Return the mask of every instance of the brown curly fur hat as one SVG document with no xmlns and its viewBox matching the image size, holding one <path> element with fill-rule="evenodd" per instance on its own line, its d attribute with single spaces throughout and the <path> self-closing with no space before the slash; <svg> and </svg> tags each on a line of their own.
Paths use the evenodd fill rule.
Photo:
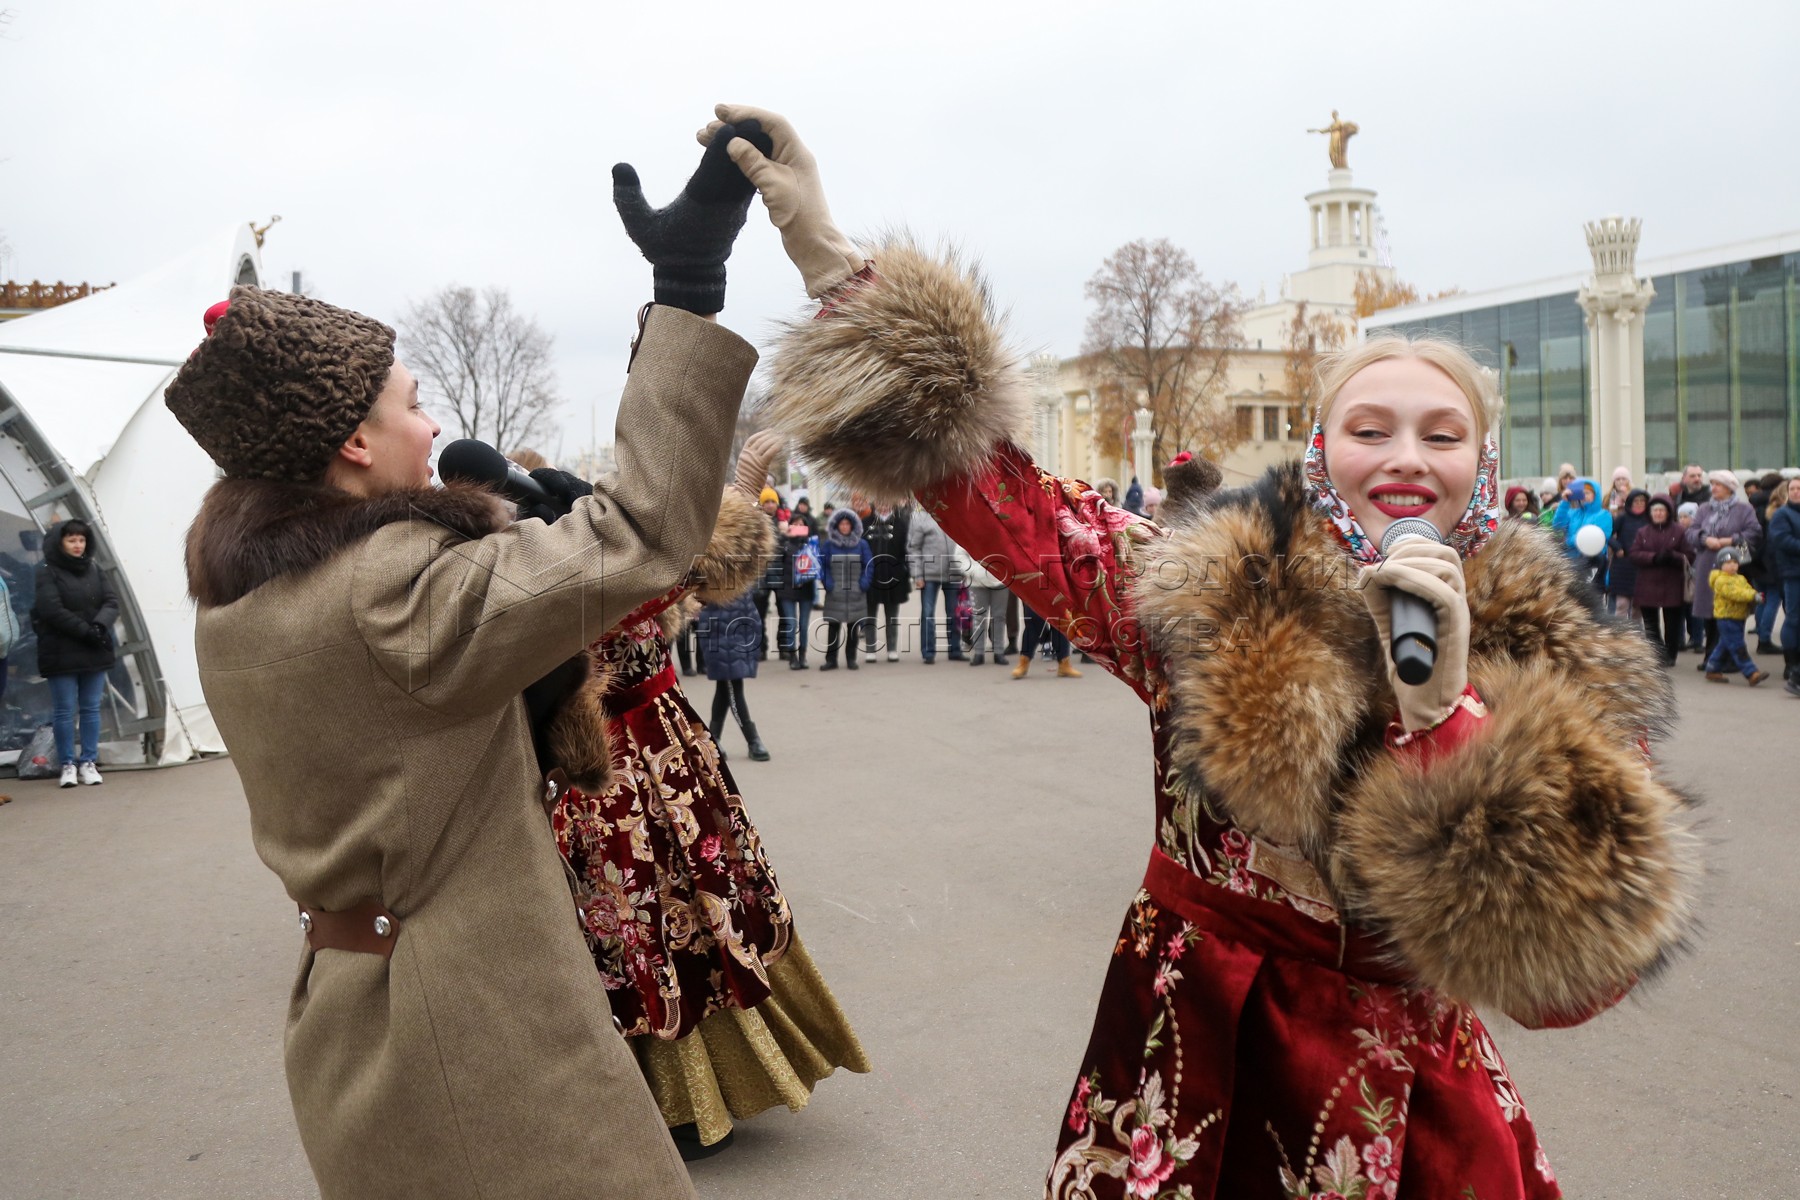
<svg viewBox="0 0 1800 1200">
<path fill-rule="evenodd" d="M 299 295 L 242 286 L 232 288 L 229 307 L 164 392 L 168 408 L 228 477 L 305 482 L 321 478 L 336 451 L 368 414 L 395 361 L 395 331 L 371 318 Z"/>
</svg>

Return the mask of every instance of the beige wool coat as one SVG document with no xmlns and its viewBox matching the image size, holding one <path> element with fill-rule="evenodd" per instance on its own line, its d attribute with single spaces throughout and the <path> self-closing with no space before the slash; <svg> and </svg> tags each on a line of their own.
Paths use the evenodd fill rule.
<svg viewBox="0 0 1800 1200">
<path fill-rule="evenodd" d="M 606 995 L 578 927 L 549 825 L 521 689 L 578 653 L 633 608 L 679 582 L 709 537 L 720 502 L 734 420 L 757 355 L 735 334 L 680 310 L 653 307 L 641 336 L 617 420 L 618 475 L 554 525 L 505 522 L 487 493 L 450 487 L 362 501 L 317 487 L 227 479 L 213 489 L 189 538 L 189 573 L 201 602 L 196 639 L 205 695 L 243 781 L 256 849 L 295 900 L 333 912 L 378 897 L 401 921 L 392 956 L 304 948 L 290 999 L 285 1044 L 286 1072 L 301 1138 L 324 1197 L 657 1200 L 694 1194 L 632 1055 L 613 1025 Z"/>
</svg>

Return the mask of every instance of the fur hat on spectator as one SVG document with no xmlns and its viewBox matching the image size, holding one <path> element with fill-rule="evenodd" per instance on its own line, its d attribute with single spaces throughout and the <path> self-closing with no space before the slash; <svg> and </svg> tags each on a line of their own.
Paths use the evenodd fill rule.
<svg viewBox="0 0 1800 1200">
<path fill-rule="evenodd" d="M 1708 473 L 1708 479 L 1710 483 L 1721 484 L 1727 487 L 1734 497 L 1741 498 L 1743 488 L 1738 476 L 1732 471 L 1720 468 Z"/>
<path fill-rule="evenodd" d="M 1222 482 L 1222 473 L 1217 464 L 1182 450 L 1164 469 L 1164 494 L 1158 517 L 1165 523 L 1172 519 L 1176 508 L 1199 502 L 1218 489 Z"/>
<path fill-rule="evenodd" d="M 395 362 L 395 333 L 388 326 L 365 316 L 299 295 L 238 285 L 222 315 L 209 308 L 210 330 L 165 391 L 166 406 L 228 477 L 311 483 L 323 476 L 334 455 L 370 411 Z"/>
</svg>

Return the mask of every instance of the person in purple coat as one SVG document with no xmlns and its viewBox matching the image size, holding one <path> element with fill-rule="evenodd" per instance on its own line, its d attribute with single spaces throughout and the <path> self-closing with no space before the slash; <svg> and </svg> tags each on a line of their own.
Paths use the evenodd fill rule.
<svg viewBox="0 0 1800 1200">
<path fill-rule="evenodd" d="M 1699 508 L 1694 522 L 1688 531 L 1688 545 L 1694 552 L 1694 583 L 1693 612 L 1704 620 L 1705 647 L 1700 666 L 1701 670 L 1718 644 L 1719 636 L 1709 579 L 1718 550 L 1731 546 L 1754 555 L 1761 551 L 1762 526 L 1753 508 L 1743 497 L 1743 488 L 1736 474 L 1730 470 L 1718 469 L 1709 473 L 1711 499 Z"/>
<path fill-rule="evenodd" d="M 1695 554 L 1687 543 L 1687 531 L 1674 519 L 1673 502 L 1666 496 L 1660 495 L 1649 498 L 1647 523 L 1638 529 L 1630 545 L 1629 556 L 1635 570 L 1631 599 L 1636 604 L 1652 642 L 1661 641 L 1664 665 L 1674 665 L 1681 645 L 1685 612 L 1685 565 Z"/>
</svg>

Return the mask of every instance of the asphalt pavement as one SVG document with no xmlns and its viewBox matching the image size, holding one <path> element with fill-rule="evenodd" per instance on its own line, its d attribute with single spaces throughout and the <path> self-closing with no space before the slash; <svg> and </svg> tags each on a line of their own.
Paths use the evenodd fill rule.
<svg viewBox="0 0 1800 1200">
<path fill-rule="evenodd" d="M 693 1169 L 706 1200 L 772 1197 L 1035 1197 L 1040 1191 L 1118 924 L 1141 876 L 1153 836 L 1147 715 L 1129 691 L 1096 668 L 1072 680 L 911 657 L 850 672 L 764 670 L 747 694 L 774 760 L 749 764 L 735 729 L 724 743 L 810 950 L 860 1033 L 876 1071 L 825 1080 L 804 1113 L 772 1112 L 740 1124 L 736 1146 Z M 113 772 L 98 789 L 5 781 L 16 801 L 0 809 L 0 1197 L 308 1197 L 316 1195 L 291 1119 L 281 1068 L 281 1023 L 301 940 L 291 903 L 253 853 L 239 781 L 229 759 L 158 771 Z M 1576 1030 L 1532 1033 L 1497 1017 L 1493 1028 L 1568 1194 L 1583 1200 L 1776 1197 L 1800 1194 L 1800 889 L 1800 704 L 1775 685 L 1706 684 L 1685 659 L 1676 672 L 1682 725 L 1658 753 L 1668 772 L 1705 795 L 1709 869 L 1703 928 L 1692 954 L 1619 1008 Z M 695 680 L 696 707 L 706 709 L 712 685 Z"/>
</svg>

